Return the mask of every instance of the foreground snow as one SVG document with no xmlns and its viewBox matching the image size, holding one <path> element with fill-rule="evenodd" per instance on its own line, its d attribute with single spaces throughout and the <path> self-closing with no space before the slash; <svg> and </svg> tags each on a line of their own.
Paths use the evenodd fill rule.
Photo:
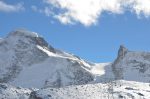
<svg viewBox="0 0 150 99">
<path fill-rule="evenodd" d="M 15 87 L 5 84 L 0 84 L 0 99 L 150 99 L 150 85 L 147 83 L 142 83 L 131 81 L 130 81 L 119 80 L 115 81 L 103 84 L 102 83 L 92 84 L 80 85 L 76 85 L 68 86 L 60 88 L 53 88 L 35 89 L 28 89 L 19 87 Z"/>
<path fill-rule="evenodd" d="M 33 98 L 34 99 L 38 97 L 44 99 L 150 99 L 150 87 L 148 83 L 140 83 L 131 81 L 127 81 L 119 80 L 121 81 L 116 81 L 104 84 L 99 83 L 97 84 L 77 85 L 79 86 L 70 86 L 62 88 L 51 88 L 43 89 L 31 94 L 31 99 Z"/>
<path fill-rule="evenodd" d="M 6 84 L 2 83 L 4 84 L 0 84 L 0 99 L 28 99 L 30 96 L 30 94 L 33 90 L 25 88 L 11 86 L 11 85 Z"/>
</svg>

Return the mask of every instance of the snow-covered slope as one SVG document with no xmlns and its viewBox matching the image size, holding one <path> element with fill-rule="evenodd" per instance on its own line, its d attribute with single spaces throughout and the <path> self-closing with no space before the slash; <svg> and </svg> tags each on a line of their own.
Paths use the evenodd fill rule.
<svg viewBox="0 0 150 99">
<path fill-rule="evenodd" d="M 74 85 L 58 88 L 43 88 L 39 90 L 37 89 L 29 89 L 20 87 L 16 87 L 6 84 L 0 84 L 0 99 L 150 99 L 150 87 L 149 83 L 144 83 L 132 81 L 118 80 L 114 81 L 112 81 L 108 83 L 103 84 L 101 83 L 94 84 L 78 85 Z"/>
<path fill-rule="evenodd" d="M 72 85 L 85 84 L 94 80 L 94 76 L 93 74 L 89 72 L 91 68 L 91 67 L 88 63 L 81 59 L 71 54 L 64 52 L 58 50 L 49 45 L 44 39 L 36 34 L 37 33 L 26 31 L 28 30 L 17 30 L 12 32 L 5 38 L 0 43 L 0 83 L 8 83 L 16 86 L 29 87 L 27 88 L 33 87 L 37 88 L 48 87 L 60 87 L 68 85 Z"/>
<path fill-rule="evenodd" d="M 108 83 L 102 84 L 101 83 L 95 84 L 80 85 L 76 86 L 71 86 L 60 88 L 48 88 L 44 89 L 34 92 L 31 93 L 30 99 L 150 99 L 150 87 L 148 83 L 142 83 L 130 81 L 131 82 L 127 81 L 119 80 L 121 81 L 116 81 Z"/>
<path fill-rule="evenodd" d="M 150 99 L 150 52 L 140 52 L 130 51 L 123 46 L 120 47 L 117 58 L 114 62 L 110 63 L 94 63 L 88 62 L 75 55 L 54 48 L 50 45 L 41 37 L 37 33 L 28 31 L 26 30 L 20 29 L 10 32 L 7 37 L 0 39 L 0 99 L 109 99 Z"/>
</svg>

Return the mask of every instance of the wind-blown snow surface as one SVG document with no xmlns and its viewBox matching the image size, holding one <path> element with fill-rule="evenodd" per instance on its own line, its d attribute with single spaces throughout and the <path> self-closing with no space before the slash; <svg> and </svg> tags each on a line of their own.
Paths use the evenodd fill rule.
<svg viewBox="0 0 150 99">
<path fill-rule="evenodd" d="M 21 30 L 16 30 L 8 34 L 8 36 L 0 40 L 0 99 L 109 99 L 121 99 L 119 98 L 128 99 L 150 99 L 150 52 L 138 52 L 130 51 L 124 47 L 120 46 L 117 59 L 111 63 L 94 63 L 88 62 L 75 55 L 56 49 L 51 46 L 41 37 L 37 35 L 37 33 L 25 30 L 19 29 Z"/>
</svg>

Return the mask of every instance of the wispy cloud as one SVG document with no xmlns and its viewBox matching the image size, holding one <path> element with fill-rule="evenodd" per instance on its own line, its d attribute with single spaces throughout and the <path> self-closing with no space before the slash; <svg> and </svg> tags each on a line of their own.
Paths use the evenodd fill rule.
<svg viewBox="0 0 150 99">
<path fill-rule="evenodd" d="M 53 17 L 59 20 L 61 23 L 66 24 L 73 24 L 77 22 L 78 22 L 86 26 L 90 26 L 91 25 L 96 24 L 99 18 L 103 12 L 107 12 L 115 14 L 121 14 L 125 12 L 126 11 L 130 11 L 137 14 L 138 16 L 143 15 L 146 17 L 149 17 L 150 15 L 150 0 L 42 0 L 50 6 L 48 7 L 53 7 L 60 11 L 56 13 L 53 10 Z M 45 10 L 48 12 L 49 12 L 49 9 Z"/>
<path fill-rule="evenodd" d="M 33 11 L 38 12 L 38 10 L 37 6 L 33 5 L 32 4 L 31 8 Z"/>
<path fill-rule="evenodd" d="M 0 12 L 17 12 L 21 10 L 24 10 L 23 4 L 22 3 L 18 3 L 14 5 L 8 4 L 3 1 L 0 1 Z"/>
</svg>

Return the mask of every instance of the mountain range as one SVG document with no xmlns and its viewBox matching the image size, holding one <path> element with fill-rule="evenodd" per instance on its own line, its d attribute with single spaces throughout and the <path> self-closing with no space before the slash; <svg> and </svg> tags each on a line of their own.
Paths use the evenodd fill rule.
<svg viewBox="0 0 150 99">
<path fill-rule="evenodd" d="M 118 55 L 114 62 L 104 63 L 95 63 L 86 61 L 78 56 L 73 54 L 62 51 L 53 47 L 45 41 L 43 37 L 39 36 L 37 33 L 22 29 L 18 29 L 11 32 L 4 38 L 0 38 L 0 99 L 150 99 L 150 52 L 145 52 L 131 51 L 121 45 L 118 51 Z"/>
</svg>

